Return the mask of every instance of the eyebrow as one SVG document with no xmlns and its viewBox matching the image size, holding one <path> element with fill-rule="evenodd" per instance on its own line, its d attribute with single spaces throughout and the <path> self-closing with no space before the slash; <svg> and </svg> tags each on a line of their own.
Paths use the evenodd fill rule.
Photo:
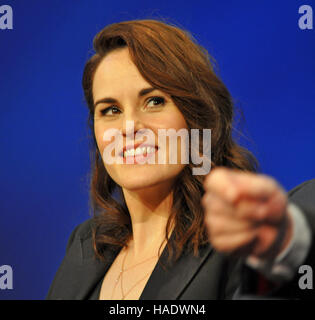
<svg viewBox="0 0 315 320">
<path fill-rule="evenodd" d="M 96 108 L 97 104 L 102 103 L 118 103 L 118 100 L 114 98 L 109 97 L 105 97 L 95 102 L 94 106 L 94 110 Z M 150 93 L 155 90 L 159 90 L 157 88 L 149 87 L 150 88 L 145 88 L 140 90 L 138 94 L 138 96 L 139 98 L 144 96 Z"/>
</svg>

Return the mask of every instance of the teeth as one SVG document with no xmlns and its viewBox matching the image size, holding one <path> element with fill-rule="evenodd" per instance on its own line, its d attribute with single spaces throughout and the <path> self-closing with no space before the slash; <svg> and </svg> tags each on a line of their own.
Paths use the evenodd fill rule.
<svg viewBox="0 0 315 320">
<path fill-rule="evenodd" d="M 144 154 L 146 152 L 146 148 L 145 147 L 141 147 L 143 148 L 138 147 L 135 152 L 135 156 L 136 155 Z"/>
<path fill-rule="evenodd" d="M 137 155 L 144 154 L 154 153 L 156 151 L 155 147 L 139 147 L 135 149 L 128 149 L 128 150 L 124 152 L 124 157 Z"/>
<path fill-rule="evenodd" d="M 146 152 L 149 153 L 153 153 L 157 150 L 153 147 L 147 147 L 146 150 L 147 148 Z"/>
<path fill-rule="evenodd" d="M 134 149 L 130 149 L 126 151 L 125 150 L 124 154 L 125 158 L 127 156 L 133 156 L 135 151 Z"/>
</svg>

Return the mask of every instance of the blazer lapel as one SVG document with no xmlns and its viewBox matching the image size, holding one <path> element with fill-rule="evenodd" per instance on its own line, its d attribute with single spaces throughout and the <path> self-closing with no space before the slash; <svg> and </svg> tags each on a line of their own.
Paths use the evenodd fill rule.
<svg viewBox="0 0 315 320">
<path fill-rule="evenodd" d="M 163 252 L 148 281 L 140 297 L 140 300 L 174 300 L 179 299 L 181 294 L 189 284 L 190 282 L 201 266 L 206 260 L 213 250 L 210 244 L 200 248 L 199 257 L 195 257 L 192 252 L 188 252 L 185 250 L 178 260 L 169 267 L 169 266 L 165 269 L 161 266 L 160 262 L 161 260 L 165 265 L 167 261 L 167 246 L 165 246 Z"/>
</svg>

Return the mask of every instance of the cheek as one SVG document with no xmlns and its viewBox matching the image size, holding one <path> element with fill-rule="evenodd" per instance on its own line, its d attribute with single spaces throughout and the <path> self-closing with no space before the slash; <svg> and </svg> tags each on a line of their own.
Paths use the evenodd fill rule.
<svg viewBox="0 0 315 320">
<path fill-rule="evenodd" d="M 176 111 L 174 112 L 168 117 L 167 122 L 168 127 L 173 128 L 177 130 L 184 128 L 188 128 L 186 121 L 184 117 L 180 111 L 176 109 Z"/>
<path fill-rule="evenodd" d="M 108 141 L 104 140 L 104 134 L 108 128 L 103 125 L 101 124 L 103 123 L 96 123 L 94 126 L 94 128 L 95 138 L 100 152 L 102 153 L 104 149 L 111 141 Z"/>
<path fill-rule="evenodd" d="M 113 163 L 112 162 L 115 157 L 118 156 L 118 152 L 122 149 L 123 143 L 121 140 L 120 135 L 118 136 L 116 135 L 117 129 L 112 127 L 108 128 L 107 126 L 99 125 L 101 126 L 96 126 L 94 127 L 96 142 L 104 164 L 106 169 L 112 167 Z"/>
<path fill-rule="evenodd" d="M 94 121 L 94 130 L 95 138 L 99 147 L 100 147 L 100 143 L 101 143 L 103 139 L 102 138 L 102 134 L 101 132 L 103 131 L 101 127 L 98 122 L 97 123 L 94 119 L 95 123 Z"/>
<path fill-rule="evenodd" d="M 155 118 L 154 121 L 154 127 L 158 129 L 174 129 L 177 131 L 180 129 L 184 128 L 188 128 L 187 124 L 183 116 L 180 112 L 175 112 L 177 113 L 171 113 L 166 115 L 162 117 Z"/>
<path fill-rule="evenodd" d="M 187 129 L 188 127 L 186 121 L 181 113 L 177 113 L 179 114 L 173 115 L 175 116 L 171 119 L 172 121 L 171 125 L 177 130 L 182 129 L 180 128 L 185 128 Z"/>
<path fill-rule="evenodd" d="M 109 142 L 103 140 L 104 128 L 99 123 L 95 123 L 94 126 L 94 132 L 97 145 L 99 151 L 102 158 L 103 159 L 103 153 L 105 148 Z M 108 167 L 104 161 L 103 162 L 106 170 L 108 173 L 108 168 L 110 171 L 110 167 Z"/>
</svg>

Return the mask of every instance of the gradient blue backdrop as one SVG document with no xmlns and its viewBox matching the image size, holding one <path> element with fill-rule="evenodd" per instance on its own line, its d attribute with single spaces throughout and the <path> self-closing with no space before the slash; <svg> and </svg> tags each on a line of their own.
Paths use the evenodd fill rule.
<svg viewBox="0 0 315 320">
<path fill-rule="evenodd" d="M 0 0 L 0 4 L 12 5 L 14 30 L 0 30 L 0 101 L 1 105 L 0 132 L 1 153 L 0 162 L 0 265 L 11 264 L 14 273 L 13 290 L 0 290 L 0 299 L 43 299 L 64 254 L 67 240 L 73 228 L 88 217 L 88 174 L 89 170 L 88 133 L 86 124 L 87 110 L 83 102 L 81 83 L 82 69 L 91 49 L 93 36 L 107 24 L 124 20 L 147 18 L 166 18 L 188 30 L 207 48 L 217 61 L 220 75 L 245 115 L 245 134 L 248 139 L 242 139 L 243 144 L 252 150 L 260 162 L 262 171 L 273 176 L 287 189 L 315 176 L 314 126 L 315 74 L 315 30 L 300 30 L 298 26 L 298 9 L 300 5 L 309 4 L 315 9 L 314 1 L 241 0 L 237 1 L 218 0 L 198 1 L 142 1 L 62 0 L 44 1 L 36 0 L 24 1 Z"/>
</svg>

